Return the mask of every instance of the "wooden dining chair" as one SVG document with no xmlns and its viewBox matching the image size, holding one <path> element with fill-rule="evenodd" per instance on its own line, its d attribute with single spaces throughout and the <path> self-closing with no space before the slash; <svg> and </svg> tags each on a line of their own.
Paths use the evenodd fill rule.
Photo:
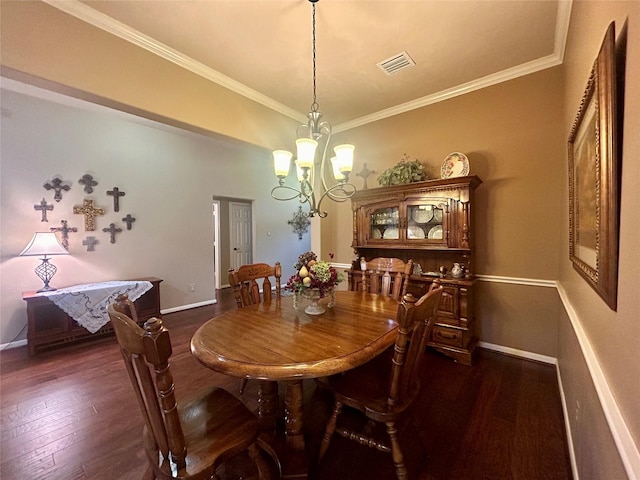
<svg viewBox="0 0 640 480">
<path fill-rule="evenodd" d="M 229 283 L 233 289 L 234 294 L 236 301 L 237 308 L 242 308 L 246 306 L 262 302 L 265 303 L 270 302 L 272 297 L 272 280 L 275 285 L 275 298 L 281 298 L 281 279 L 282 271 L 280 263 L 276 262 L 274 266 L 264 263 L 248 264 L 240 266 L 237 270 L 233 269 L 229 269 Z M 244 393 L 247 382 L 246 378 L 241 380 L 240 390 L 240 394 Z"/>
<path fill-rule="evenodd" d="M 229 269 L 229 282 L 233 290 L 238 308 L 262 302 L 269 302 L 272 297 L 272 277 L 275 284 L 275 294 L 276 298 L 281 297 L 281 279 L 282 271 L 280 263 L 276 262 L 274 266 L 264 263 L 247 264 L 240 266 L 237 270 Z M 262 296 L 259 294 L 262 290 Z M 261 285 L 257 282 L 261 281 Z"/>
<path fill-rule="evenodd" d="M 411 259 L 405 262 L 398 258 L 387 258 L 381 257 L 375 258 L 369 261 L 364 261 L 364 257 L 360 261 L 362 272 L 362 282 L 361 287 L 364 292 L 375 293 L 380 293 L 400 301 L 406 293 L 409 280 L 413 267 L 413 262 Z"/>
<path fill-rule="evenodd" d="M 244 405 L 241 401 L 225 390 L 217 387 L 209 388 L 188 402 L 178 405 L 176 401 L 174 383 L 169 364 L 172 349 L 169 333 L 160 319 L 154 318 L 147 320 L 142 328 L 129 317 L 133 305 L 123 294 L 108 306 L 108 311 L 135 394 L 144 419 L 143 442 L 149 465 L 143 479 L 175 479 L 194 480 L 216 478 L 215 473 L 217 467 L 234 456 L 246 451 L 255 464 L 260 479 L 271 479 L 271 473 L 268 463 L 262 456 L 257 443 L 259 428 L 257 418 Z"/>
<path fill-rule="evenodd" d="M 396 423 L 406 415 L 416 399 L 420 390 L 420 370 L 425 357 L 424 352 L 433 324 L 437 308 L 442 292 L 442 287 L 434 283 L 429 291 L 418 300 L 410 294 L 405 295 L 398 306 L 397 315 L 398 330 L 392 357 L 378 357 L 358 368 L 325 379 L 325 387 L 333 393 L 335 403 L 320 446 L 318 461 L 323 460 L 335 432 L 346 438 L 387 453 L 391 454 L 398 480 L 407 480 L 407 474 L 402 451 L 398 440 Z M 369 420 L 368 430 L 363 433 L 355 432 L 337 425 L 339 416 L 345 406 L 360 412 Z M 375 433 L 375 426 L 385 424 L 388 441 L 377 439 L 367 432 Z"/>
</svg>

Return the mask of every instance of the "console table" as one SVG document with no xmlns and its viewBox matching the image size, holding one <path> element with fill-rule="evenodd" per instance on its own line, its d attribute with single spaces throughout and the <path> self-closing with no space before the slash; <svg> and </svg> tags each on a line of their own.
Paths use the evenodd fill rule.
<svg viewBox="0 0 640 480">
<path fill-rule="evenodd" d="M 46 296 L 35 292 L 23 292 L 23 298 L 27 303 L 27 316 L 28 324 L 27 339 L 29 354 L 33 355 L 38 351 L 57 346 L 100 337 L 114 333 L 110 322 L 106 323 L 93 334 L 79 324 Z M 155 277 L 142 277 L 131 281 L 146 281 L 152 283 L 152 288 L 139 297 L 134 303 L 140 324 L 152 317 L 160 317 L 160 295 L 159 284 L 163 280 Z"/>
</svg>

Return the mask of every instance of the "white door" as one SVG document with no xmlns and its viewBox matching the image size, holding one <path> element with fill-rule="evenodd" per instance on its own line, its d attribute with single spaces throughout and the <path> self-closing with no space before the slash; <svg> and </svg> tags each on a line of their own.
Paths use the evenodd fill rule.
<svg viewBox="0 0 640 480">
<path fill-rule="evenodd" d="M 230 232 L 231 254 L 231 268 L 237 269 L 239 266 L 252 263 L 252 208 L 250 203 L 246 203 L 230 202 Z"/>
</svg>

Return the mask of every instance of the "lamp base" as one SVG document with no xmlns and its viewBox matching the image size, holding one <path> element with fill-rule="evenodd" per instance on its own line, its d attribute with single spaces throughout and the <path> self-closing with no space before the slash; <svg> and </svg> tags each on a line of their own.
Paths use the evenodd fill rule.
<svg viewBox="0 0 640 480">
<path fill-rule="evenodd" d="M 56 266 L 50 263 L 46 257 L 41 259 L 42 263 L 36 267 L 35 272 L 38 277 L 44 282 L 44 286 L 39 290 L 37 291 L 38 293 L 56 290 L 56 288 L 50 287 L 49 283 L 57 271 Z"/>
<path fill-rule="evenodd" d="M 37 289 L 37 293 L 53 291 L 57 290 L 57 288 L 51 287 L 47 285 L 42 288 L 38 290 Z"/>
</svg>

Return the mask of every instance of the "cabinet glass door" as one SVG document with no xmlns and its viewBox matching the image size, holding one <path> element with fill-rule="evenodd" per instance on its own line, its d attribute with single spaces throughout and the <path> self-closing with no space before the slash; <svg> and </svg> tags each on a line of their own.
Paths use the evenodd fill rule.
<svg viewBox="0 0 640 480">
<path fill-rule="evenodd" d="M 446 202 L 431 202 L 429 203 L 407 205 L 407 233 L 406 238 L 410 241 L 416 241 L 439 244 L 446 244 L 447 241 L 446 236 L 446 223 L 447 213 Z"/>
<path fill-rule="evenodd" d="M 371 240 L 396 240 L 400 238 L 399 225 L 399 206 L 374 209 L 369 212 L 370 227 L 369 238 Z"/>
</svg>

